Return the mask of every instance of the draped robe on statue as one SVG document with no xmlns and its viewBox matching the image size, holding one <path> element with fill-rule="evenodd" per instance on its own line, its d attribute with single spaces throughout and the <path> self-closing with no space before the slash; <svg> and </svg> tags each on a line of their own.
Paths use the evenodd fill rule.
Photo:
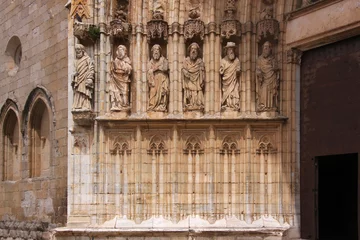
<svg viewBox="0 0 360 240">
<path fill-rule="evenodd" d="M 222 77 L 222 97 L 221 106 L 224 106 L 238 110 L 240 106 L 239 81 L 238 73 L 240 70 L 240 62 L 238 58 L 236 58 L 232 61 L 229 60 L 227 56 L 221 60 L 221 65 L 220 70 L 221 68 L 223 72 Z"/>
<path fill-rule="evenodd" d="M 94 72 L 94 65 L 90 57 L 85 54 L 82 58 L 77 60 L 75 66 L 77 74 L 75 75 L 73 83 L 74 96 L 73 103 L 73 110 L 91 110 L 91 103 L 93 90 Z"/>
<path fill-rule="evenodd" d="M 169 87 L 169 80 L 167 72 L 168 72 L 168 62 L 166 58 L 162 56 L 158 61 L 153 59 L 149 61 L 148 79 L 150 88 L 149 95 L 149 105 L 148 110 L 159 111 L 166 111 L 167 107 Z"/>
<path fill-rule="evenodd" d="M 111 64 L 111 79 L 109 89 L 112 104 L 112 108 L 116 108 L 120 109 L 123 107 L 129 107 L 129 98 L 128 100 L 130 79 L 129 77 L 132 70 L 131 63 L 130 59 L 127 56 L 122 59 L 116 58 Z"/>
<path fill-rule="evenodd" d="M 198 58 L 194 63 L 188 56 L 184 62 L 182 74 L 182 78 L 184 93 L 184 104 L 187 109 L 192 110 L 203 109 L 204 105 L 203 87 L 205 74 L 204 71 L 205 69 L 204 64 L 201 58 Z"/>
<path fill-rule="evenodd" d="M 266 58 L 262 56 L 260 56 L 257 61 L 256 72 L 257 70 L 257 107 L 259 111 L 277 110 L 277 100 L 278 96 L 279 78 L 276 65 L 275 57 L 270 56 Z"/>
</svg>

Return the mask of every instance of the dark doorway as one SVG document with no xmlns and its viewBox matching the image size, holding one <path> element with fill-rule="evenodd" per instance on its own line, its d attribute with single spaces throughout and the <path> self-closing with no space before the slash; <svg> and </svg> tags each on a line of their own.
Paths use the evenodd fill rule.
<svg viewBox="0 0 360 240">
<path fill-rule="evenodd" d="M 318 211 L 317 216 L 318 223 L 317 228 L 317 235 L 319 240 L 331 240 L 335 239 L 358 240 L 358 205 L 358 154 L 352 154 L 334 155 L 318 157 L 316 158 L 317 164 L 317 182 L 318 188 L 317 207 Z"/>
</svg>

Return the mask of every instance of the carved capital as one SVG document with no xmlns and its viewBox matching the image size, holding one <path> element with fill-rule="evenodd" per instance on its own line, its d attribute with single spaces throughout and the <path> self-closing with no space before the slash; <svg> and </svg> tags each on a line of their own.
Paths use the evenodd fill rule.
<svg viewBox="0 0 360 240">
<path fill-rule="evenodd" d="M 293 48 L 287 51 L 287 63 L 291 63 L 299 65 L 301 64 L 302 51 L 301 51 L 298 49 Z"/>
<path fill-rule="evenodd" d="M 243 27 L 242 26 L 243 33 L 252 32 L 253 32 L 253 24 L 250 20 L 249 22 L 247 22 L 242 25 Z"/>
<path fill-rule="evenodd" d="M 207 24 L 205 30 L 206 34 L 213 33 L 217 33 L 217 24 L 214 22 L 209 22 L 211 23 Z"/>
<path fill-rule="evenodd" d="M 201 41 L 202 40 L 204 39 L 205 31 L 205 26 L 204 22 L 199 19 L 189 19 L 191 20 L 187 20 L 184 24 L 184 34 L 185 40 L 191 39 L 196 36 L 200 37 Z"/>
<path fill-rule="evenodd" d="M 169 29 L 169 34 L 178 33 L 178 34 L 182 34 L 183 32 L 183 28 L 181 24 L 177 22 L 174 22 Z"/>
</svg>

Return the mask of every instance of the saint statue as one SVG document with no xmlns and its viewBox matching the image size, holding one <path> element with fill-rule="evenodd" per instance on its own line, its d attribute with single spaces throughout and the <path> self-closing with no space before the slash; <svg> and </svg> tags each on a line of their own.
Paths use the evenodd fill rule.
<svg viewBox="0 0 360 240">
<path fill-rule="evenodd" d="M 131 62 L 127 54 L 127 48 L 123 45 L 119 45 L 116 52 L 116 58 L 111 62 L 110 71 L 111 80 L 110 81 L 109 91 L 110 93 L 111 111 L 125 111 L 129 109 L 129 92 L 130 76 L 132 69 Z"/>
<path fill-rule="evenodd" d="M 73 77 L 72 83 L 71 84 L 73 88 L 74 93 L 73 102 L 73 111 L 90 111 L 92 108 L 92 101 L 94 85 L 94 64 L 92 60 L 85 51 L 85 47 L 80 44 L 76 44 L 75 47 L 76 59 L 75 66 L 76 72 Z"/>
<path fill-rule="evenodd" d="M 183 64 L 182 71 L 182 81 L 184 92 L 184 110 L 204 110 L 204 100 L 203 91 L 205 79 L 205 68 L 203 60 L 200 57 L 200 48 L 198 44 L 194 42 L 188 48 L 188 52 L 189 56 L 185 60 Z"/>
<path fill-rule="evenodd" d="M 256 73 L 257 79 L 256 83 L 257 103 L 257 111 L 278 111 L 279 80 L 279 70 L 275 59 L 272 53 L 272 47 L 271 43 L 267 41 L 263 44 L 261 56 L 258 57 L 256 64 Z"/>
<path fill-rule="evenodd" d="M 149 62 L 147 75 L 149 86 L 149 105 L 148 110 L 153 111 L 159 111 L 163 112 L 167 111 L 167 107 L 169 96 L 168 98 L 169 92 L 169 78 L 168 73 L 169 69 L 168 65 L 168 61 L 162 54 L 160 45 L 156 44 L 151 48 L 152 58 Z"/>
<path fill-rule="evenodd" d="M 240 110 L 240 80 L 239 80 L 241 69 L 240 63 L 239 59 L 235 55 L 235 43 L 229 41 L 225 47 L 226 51 L 226 56 L 221 60 L 220 71 L 222 86 L 222 95 L 221 106 L 223 110 L 228 108 L 234 110 Z"/>
</svg>

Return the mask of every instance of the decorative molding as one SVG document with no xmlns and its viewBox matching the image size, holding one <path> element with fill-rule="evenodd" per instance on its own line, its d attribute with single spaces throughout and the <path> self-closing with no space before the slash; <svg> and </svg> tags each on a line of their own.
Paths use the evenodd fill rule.
<svg viewBox="0 0 360 240">
<path fill-rule="evenodd" d="M 276 153 L 277 151 L 276 147 L 274 146 L 273 141 L 268 135 L 265 135 L 261 137 L 258 143 L 258 148 L 256 149 L 256 153 L 259 154 L 263 153 L 266 154 Z"/>
<path fill-rule="evenodd" d="M 185 144 L 183 152 L 185 153 L 183 154 L 190 154 L 188 153 L 194 154 L 199 153 L 197 154 L 202 154 L 204 153 L 204 149 L 200 140 L 196 135 L 191 135 L 187 140 Z"/>
<path fill-rule="evenodd" d="M 125 153 L 128 155 L 132 154 L 131 153 L 131 148 L 129 143 L 128 140 L 121 136 L 118 136 L 114 141 L 112 149 L 110 149 L 110 153 L 113 155 L 119 154 L 120 155 L 124 155 Z"/>
<path fill-rule="evenodd" d="M 320 0 L 304 7 L 301 7 L 291 12 L 284 14 L 284 21 L 289 21 L 291 20 L 310 13 L 314 12 L 326 7 L 337 3 L 342 1 L 344 0 Z"/>
<path fill-rule="evenodd" d="M 231 154 L 229 153 L 239 154 L 240 152 L 240 148 L 239 150 L 238 144 L 236 140 L 236 136 L 232 135 L 229 135 L 225 137 L 222 143 L 221 149 L 220 150 L 220 154 Z"/>
<path fill-rule="evenodd" d="M 81 126 L 91 126 L 94 120 L 95 116 L 95 115 L 91 110 L 88 110 L 84 111 L 72 111 L 73 119 L 74 122 Z"/>
<path fill-rule="evenodd" d="M 80 21 L 84 16 L 88 19 L 92 16 L 90 16 L 90 11 L 88 5 L 88 0 L 72 0 L 71 3 L 71 7 L 70 14 L 71 18 L 77 17 Z"/>
<path fill-rule="evenodd" d="M 80 22 L 75 21 L 73 27 L 74 36 L 78 38 L 80 40 L 88 41 L 89 40 L 93 42 L 97 42 L 96 41 L 100 36 L 100 28 L 97 26 L 92 24 L 88 24 Z"/>
<path fill-rule="evenodd" d="M 163 154 L 167 154 L 167 150 L 168 151 L 164 140 L 163 140 L 162 136 L 158 135 L 154 135 L 151 139 L 149 143 L 149 147 L 147 151 L 148 154 L 152 154 L 154 153 L 157 155 L 161 153 Z"/>
</svg>

